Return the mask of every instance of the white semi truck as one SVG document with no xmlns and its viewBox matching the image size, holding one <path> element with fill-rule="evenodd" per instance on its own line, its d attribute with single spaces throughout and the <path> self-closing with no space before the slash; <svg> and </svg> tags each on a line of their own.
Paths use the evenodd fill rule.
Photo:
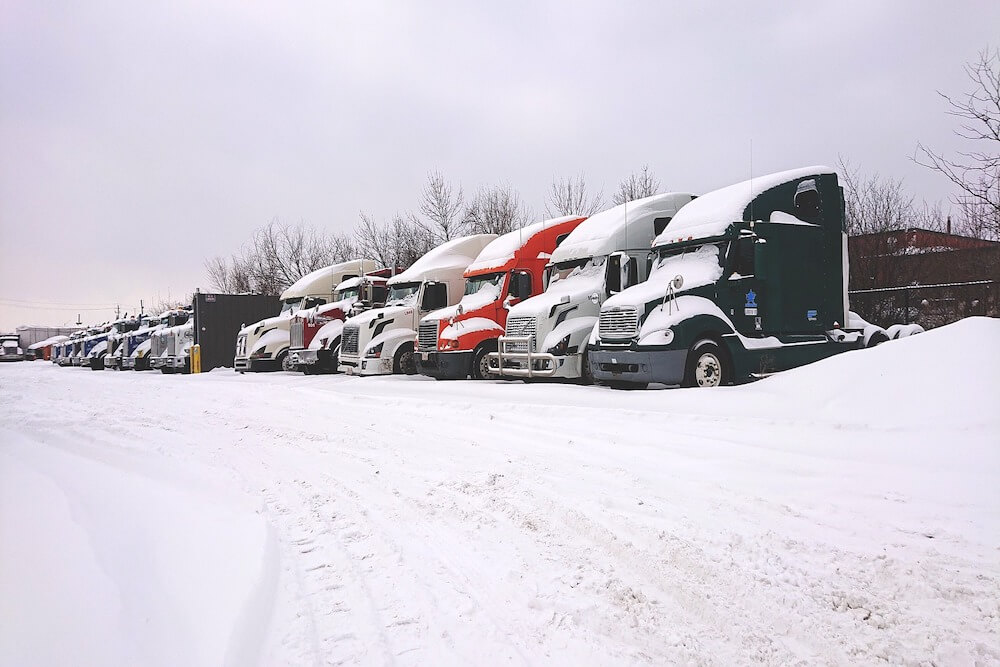
<svg viewBox="0 0 1000 667">
<path fill-rule="evenodd" d="M 422 316 L 434 310 L 458 303 L 464 294 L 464 271 L 497 235 L 481 234 L 451 240 L 429 251 L 406 270 L 387 281 L 388 293 L 385 307 L 373 309 L 348 319 L 343 326 L 339 359 L 339 371 L 350 374 L 369 375 L 399 373 L 416 374 L 414 351 L 418 322 Z"/>
<path fill-rule="evenodd" d="M 303 276 L 283 292 L 280 297 L 282 305 L 279 315 L 242 327 L 237 336 L 234 367 L 237 372 L 276 370 L 293 370 L 289 354 L 291 321 L 297 311 L 315 307 L 332 301 L 336 287 L 345 280 L 362 275 L 377 268 L 378 264 L 374 260 L 358 259 L 322 268 Z"/>
<path fill-rule="evenodd" d="M 646 279 L 651 241 L 694 196 L 686 193 L 665 193 L 629 202 L 596 214 L 583 222 L 554 250 L 548 268 L 548 284 L 545 292 L 512 306 L 507 317 L 505 333 L 499 340 L 498 351 L 487 356 L 491 373 L 510 378 L 581 378 L 586 382 L 591 379 L 586 353 L 587 342 L 600 313 L 601 304 L 610 296 Z"/>
</svg>

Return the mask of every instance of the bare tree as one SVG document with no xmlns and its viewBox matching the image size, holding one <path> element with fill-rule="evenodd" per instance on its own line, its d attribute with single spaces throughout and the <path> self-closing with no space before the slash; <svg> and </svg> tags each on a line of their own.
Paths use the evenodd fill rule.
<svg viewBox="0 0 1000 667">
<path fill-rule="evenodd" d="M 571 215 L 578 215 L 589 216 L 604 208 L 603 195 L 598 191 L 592 198 L 588 195 L 586 183 L 583 174 L 574 177 L 553 179 L 550 190 L 545 200 L 545 213 L 548 218 Z"/>
<path fill-rule="evenodd" d="M 960 194 L 952 199 L 961 208 L 971 230 L 985 231 L 994 237 L 1000 237 L 1000 51 L 986 49 L 980 52 L 978 60 L 964 67 L 973 89 L 962 97 L 955 98 L 939 92 L 950 108 L 948 113 L 960 119 L 960 127 L 954 133 L 970 145 L 967 150 L 957 152 L 956 157 L 949 157 L 918 143 L 918 154 L 913 157 L 915 161 L 941 173 L 960 189 Z"/>
<path fill-rule="evenodd" d="M 354 252 L 353 244 L 347 237 L 323 234 L 311 227 L 300 225 L 292 226 L 273 221 L 256 231 L 250 241 L 228 260 L 218 256 L 207 261 L 205 266 L 211 284 L 217 289 L 230 293 L 250 292 L 277 295 L 307 273 L 340 261 L 351 259 Z"/>
<path fill-rule="evenodd" d="M 914 198 L 905 192 L 902 181 L 889 178 L 884 180 L 878 173 L 866 174 L 840 157 L 839 169 L 845 196 L 845 214 L 848 236 L 856 236 L 904 229 L 914 225 L 915 211 Z"/>
<path fill-rule="evenodd" d="M 465 221 L 467 232 L 478 234 L 494 234 L 501 235 L 522 227 L 531 219 L 531 213 L 518 194 L 508 183 L 492 187 L 481 188 L 466 210 Z"/>
<path fill-rule="evenodd" d="M 617 205 L 656 194 L 660 188 L 660 181 L 655 178 L 648 165 L 644 165 L 639 172 L 635 172 L 620 182 L 618 190 L 612 198 L 613 203 Z"/>
<path fill-rule="evenodd" d="M 419 209 L 420 215 L 411 214 L 407 217 L 413 224 L 420 227 L 439 243 L 460 237 L 466 232 L 464 198 L 461 186 L 457 190 L 446 181 L 440 172 L 435 171 L 428 174 L 426 183 L 421 194 Z"/>
<path fill-rule="evenodd" d="M 433 247 L 434 241 L 424 228 L 397 214 L 386 224 L 379 224 L 370 213 L 361 212 L 359 224 L 355 231 L 355 240 L 359 254 L 378 260 L 383 266 L 406 268 Z"/>
</svg>

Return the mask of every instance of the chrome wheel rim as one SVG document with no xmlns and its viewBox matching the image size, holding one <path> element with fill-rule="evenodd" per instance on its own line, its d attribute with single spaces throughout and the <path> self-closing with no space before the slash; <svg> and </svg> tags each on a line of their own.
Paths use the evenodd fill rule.
<svg viewBox="0 0 1000 667">
<path fill-rule="evenodd" d="M 718 357 L 714 354 L 705 352 L 699 357 L 695 371 L 695 378 L 699 387 L 717 387 L 721 382 L 721 364 Z"/>
</svg>

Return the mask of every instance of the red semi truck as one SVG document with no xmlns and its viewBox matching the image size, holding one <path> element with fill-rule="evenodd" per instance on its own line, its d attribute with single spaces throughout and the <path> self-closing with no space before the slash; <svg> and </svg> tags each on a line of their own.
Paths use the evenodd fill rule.
<svg viewBox="0 0 1000 667">
<path fill-rule="evenodd" d="M 418 332 L 416 363 L 418 372 L 439 379 L 482 379 L 488 377 L 487 354 L 497 351 L 497 340 L 504 334 L 508 309 L 520 301 L 545 290 L 545 269 L 556 246 L 587 218 L 579 216 L 567 216 L 533 224 L 499 237 L 486 246 L 464 273 L 466 292 L 459 304 L 431 312 L 421 320 Z"/>
<path fill-rule="evenodd" d="M 362 311 L 383 306 L 388 292 L 386 281 L 401 269 L 382 268 L 342 282 L 336 287 L 333 302 L 298 312 L 292 321 L 290 331 L 291 346 L 289 357 L 293 368 L 307 374 L 337 371 L 342 325 L 347 318 Z"/>
</svg>

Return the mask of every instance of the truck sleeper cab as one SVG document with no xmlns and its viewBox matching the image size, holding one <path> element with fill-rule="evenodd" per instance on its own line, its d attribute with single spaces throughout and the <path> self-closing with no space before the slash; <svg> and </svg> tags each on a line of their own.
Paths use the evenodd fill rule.
<svg viewBox="0 0 1000 667">
<path fill-rule="evenodd" d="M 417 336 L 416 331 L 420 317 L 432 311 L 458 303 L 464 292 L 463 272 L 497 235 L 481 234 L 450 240 L 429 251 L 407 269 L 387 281 L 388 292 L 385 307 L 370 310 L 350 318 L 344 323 L 339 358 L 339 371 L 350 374 L 367 375 L 398 373 L 415 374 L 414 343 Z"/>
<path fill-rule="evenodd" d="M 508 310 L 519 302 L 543 291 L 545 267 L 554 250 L 586 217 L 567 216 L 532 224 L 499 237 L 487 245 L 465 272 L 465 294 L 457 305 L 432 312 L 421 319 L 418 332 L 418 351 L 416 362 L 418 372 L 436 379 L 485 379 L 489 373 L 486 355 L 497 350 L 498 340 L 504 333 Z"/>
<path fill-rule="evenodd" d="M 646 279 L 650 242 L 695 195 L 684 193 L 666 193 L 629 202 L 596 214 L 578 225 L 553 252 L 548 270 L 548 284 L 544 293 L 525 300 L 510 309 L 498 350 L 487 355 L 489 372 L 508 378 L 582 378 L 586 383 L 590 378 L 585 351 L 590 334 L 597 320 L 601 303 L 609 296 Z"/>
<path fill-rule="evenodd" d="M 290 327 L 292 319 L 299 310 L 313 308 L 327 303 L 332 300 L 336 286 L 348 278 L 356 277 L 377 268 L 377 264 L 372 260 L 358 259 L 321 268 L 302 277 L 286 289 L 280 296 L 282 307 L 277 315 L 243 327 L 237 334 L 234 367 L 237 372 L 293 370 L 289 358 L 290 340 Z"/>
<path fill-rule="evenodd" d="M 842 192 L 835 173 L 826 167 L 811 167 L 764 176 L 709 193 L 685 207 L 653 242 L 655 257 L 649 280 L 609 298 L 601 310 L 599 323 L 591 338 L 590 365 L 597 380 L 618 388 L 641 387 L 649 383 L 707 387 L 743 382 L 862 346 L 869 335 L 847 329 L 847 250 Z"/>
<path fill-rule="evenodd" d="M 309 374 L 337 371 L 343 326 L 347 318 L 373 308 L 379 308 L 385 305 L 388 292 L 387 281 L 397 270 L 387 268 L 369 272 L 363 276 L 347 279 L 336 287 L 333 302 L 297 313 L 291 322 L 290 337 L 291 350 L 289 354 L 292 366 L 297 370 Z"/>
</svg>

